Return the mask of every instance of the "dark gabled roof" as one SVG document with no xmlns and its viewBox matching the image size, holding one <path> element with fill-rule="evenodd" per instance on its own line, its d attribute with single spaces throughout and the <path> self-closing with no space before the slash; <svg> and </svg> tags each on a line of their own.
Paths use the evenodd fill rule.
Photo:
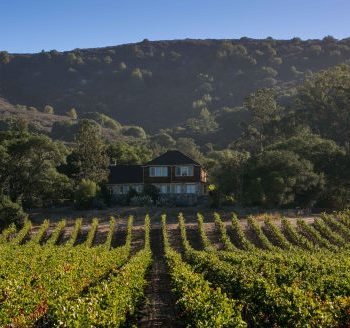
<svg viewBox="0 0 350 328">
<path fill-rule="evenodd" d="M 110 165 L 109 183 L 112 184 L 133 183 L 143 183 L 143 170 L 141 165 L 112 165 L 111 167 Z"/>
<path fill-rule="evenodd" d="M 165 153 L 145 164 L 145 166 L 154 165 L 184 165 L 189 164 L 196 165 L 200 165 L 200 164 L 192 159 L 181 152 L 176 150 L 171 150 L 173 151 L 168 151 Z"/>
</svg>

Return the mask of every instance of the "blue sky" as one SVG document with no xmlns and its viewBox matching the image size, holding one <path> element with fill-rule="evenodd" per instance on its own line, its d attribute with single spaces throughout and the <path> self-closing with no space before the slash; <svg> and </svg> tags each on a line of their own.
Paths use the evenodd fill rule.
<svg viewBox="0 0 350 328">
<path fill-rule="evenodd" d="M 145 37 L 150 40 L 161 40 L 191 38 L 239 38 L 245 36 L 256 38 L 265 38 L 269 36 L 278 39 L 287 39 L 297 36 L 303 39 L 321 38 L 329 34 L 339 39 L 350 36 L 350 0 L 182 0 L 17 0 L 0 0 L 0 50 L 6 50 L 13 53 L 38 52 L 42 50 L 67 50 L 78 48 L 98 47 L 142 41 Z"/>
</svg>

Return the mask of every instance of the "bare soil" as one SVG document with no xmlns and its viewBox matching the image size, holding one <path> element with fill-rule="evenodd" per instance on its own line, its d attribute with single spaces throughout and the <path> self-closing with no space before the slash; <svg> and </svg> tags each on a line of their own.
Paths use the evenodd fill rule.
<svg viewBox="0 0 350 328">
<path fill-rule="evenodd" d="M 179 309 L 176 304 L 176 300 L 175 296 L 171 290 L 171 280 L 164 255 L 164 252 L 162 238 L 162 232 L 160 226 L 156 224 L 151 231 L 151 247 L 153 255 L 153 261 L 151 269 L 147 277 L 149 283 L 145 290 L 145 301 L 139 315 L 141 316 L 137 326 L 140 328 L 153 327 L 184 327 L 184 325 L 181 321 Z"/>
</svg>

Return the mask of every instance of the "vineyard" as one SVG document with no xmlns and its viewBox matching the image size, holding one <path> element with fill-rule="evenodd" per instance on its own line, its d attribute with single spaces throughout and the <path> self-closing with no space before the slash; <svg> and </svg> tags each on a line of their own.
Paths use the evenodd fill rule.
<svg viewBox="0 0 350 328">
<path fill-rule="evenodd" d="M 177 217 L 167 214 L 143 217 L 112 217 L 107 221 L 75 219 L 72 223 L 65 220 L 52 222 L 45 220 L 38 225 L 26 220 L 20 228 L 13 225 L 3 229 L 0 235 L 0 327 L 7 327 L 249 327 L 350 327 L 350 211 L 331 215 L 325 213 L 313 220 L 261 217 L 249 217 L 241 221 L 235 214 L 187 215 L 179 213 Z"/>
</svg>

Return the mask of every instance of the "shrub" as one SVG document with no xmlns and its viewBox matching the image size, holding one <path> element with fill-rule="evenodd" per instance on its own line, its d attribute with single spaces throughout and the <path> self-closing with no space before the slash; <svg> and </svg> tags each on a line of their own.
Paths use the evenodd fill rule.
<svg viewBox="0 0 350 328">
<path fill-rule="evenodd" d="M 74 203 L 75 201 L 75 207 L 78 209 L 87 209 L 92 207 L 93 206 L 93 202 L 97 195 L 100 190 L 99 186 L 93 181 L 86 179 L 82 179 L 75 192 Z"/>
<path fill-rule="evenodd" d="M 123 134 L 126 136 L 134 137 L 135 138 L 144 139 L 146 138 L 146 134 L 143 128 L 138 126 L 132 126 L 128 127 L 124 127 L 123 130 Z"/>
<path fill-rule="evenodd" d="M 47 104 L 44 108 L 43 112 L 49 114 L 54 114 L 54 108 L 52 106 L 48 105 Z"/>
<path fill-rule="evenodd" d="M 11 199 L 7 196 L 0 196 L 0 227 L 8 226 L 12 223 L 19 224 L 24 221 L 27 217 L 27 215 L 19 204 L 11 201 Z"/>
<path fill-rule="evenodd" d="M 159 198 L 160 191 L 159 190 L 157 187 L 151 184 L 147 184 L 144 186 L 143 193 L 145 196 L 149 196 L 152 200 L 155 203 Z"/>
<path fill-rule="evenodd" d="M 130 205 L 135 206 L 151 206 L 153 205 L 153 201 L 151 197 L 147 195 L 143 195 L 139 196 L 135 196 L 130 199 Z"/>
</svg>

